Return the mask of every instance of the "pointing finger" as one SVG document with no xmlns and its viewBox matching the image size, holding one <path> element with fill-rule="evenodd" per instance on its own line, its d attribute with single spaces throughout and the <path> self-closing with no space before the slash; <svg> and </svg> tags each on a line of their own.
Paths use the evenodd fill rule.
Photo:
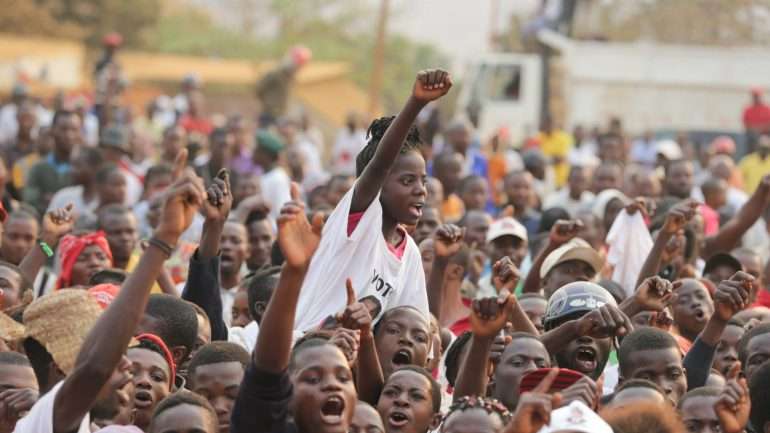
<svg viewBox="0 0 770 433">
<path fill-rule="evenodd" d="M 347 278 L 346 281 L 347 301 L 346 305 L 349 306 L 355 303 L 356 301 L 356 294 L 352 284 L 351 278 Z"/>
<path fill-rule="evenodd" d="M 173 178 L 176 179 L 182 175 L 187 164 L 188 152 L 186 148 L 182 148 L 179 152 L 176 157 L 173 166 Z"/>
</svg>

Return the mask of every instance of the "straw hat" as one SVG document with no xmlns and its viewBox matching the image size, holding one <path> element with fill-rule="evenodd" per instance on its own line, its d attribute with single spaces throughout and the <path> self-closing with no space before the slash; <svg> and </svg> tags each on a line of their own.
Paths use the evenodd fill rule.
<svg viewBox="0 0 770 433">
<path fill-rule="evenodd" d="M 94 299 L 85 290 L 69 289 L 62 289 L 40 298 L 33 302 L 24 312 L 23 321 L 26 328 L 26 337 L 33 338 L 45 347 L 61 370 L 68 376 L 74 367 L 76 358 L 87 335 L 96 322 L 102 310 Z"/>
<path fill-rule="evenodd" d="M 6 314 L 0 311 L 0 340 L 5 340 L 3 341 L 9 342 L 18 340 L 24 336 L 25 330 L 24 326 L 14 320 Z"/>
</svg>

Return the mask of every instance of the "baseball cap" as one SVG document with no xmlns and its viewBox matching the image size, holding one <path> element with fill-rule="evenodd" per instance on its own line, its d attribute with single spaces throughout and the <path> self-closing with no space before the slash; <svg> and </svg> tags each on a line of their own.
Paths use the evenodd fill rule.
<svg viewBox="0 0 770 433">
<path fill-rule="evenodd" d="M 112 148 L 125 153 L 130 153 L 128 146 L 128 141 L 124 129 L 118 126 L 111 125 L 107 127 L 102 133 L 99 142 L 99 147 Z"/>
<path fill-rule="evenodd" d="M 570 369 L 554 367 L 558 370 L 558 374 L 555 378 L 550 388 L 547 392 L 551 393 L 561 391 L 571 386 L 584 377 L 582 373 Z M 519 393 L 529 392 L 536 388 L 547 374 L 553 369 L 551 368 L 540 368 L 530 371 L 522 376 L 519 387 Z"/>
<path fill-rule="evenodd" d="M 526 228 L 512 217 L 505 217 L 497 220 L 492 223 L 487 233 L 486 241 L 490 242 L 498 238 L 509 235 L 520 238 L 525 241 L 528 240 Z"/>
<path fill-rule="evenodd" d="M 707 275 L 719 266 L 725 265 L 731 267 L 737 271 L 743 270 L 743 267 L 739 260 L 732 255 L 728 253 L 716 253 L 710 257 L 706 262 L 703 269 L 703 275 Z"/>
<path fill-rule="evenodd" d="M 585 240 L 578 238 L 574 238 L 550 253 L 545 259 L 540 269 L 540 277 L 544 278 L 553 268 L 562 263 L 573 260 L 579 260 L 588 263 L 594 270 L 597 274 L 604 268 L 604 260 Z"/>
<path fill-rule="evenodd" d="M 722 153 L 731 155 L 735 153 L 736 149 L 736 142 L 729 136 L 723 135 L 717 137 L 712 141 L 711 146 L 711 150 L 715 153 Z"/>
<path fill-rule="evenodd" d="M 656 154 L 660 154 L 664 156 L 667 160 L 677 160 L 682 158 L 683 156 L 681 149 L 678 143 L 671 139 L 664 139 L 656 142 Z"/>
<path fill-rule="evenodd" d="M 256 143 L 259 148 L 271 154 L 276 155 L 283 151 L 285 146 L 281 139 L 275 135 L 269 132 L 265 131 L 259 131 L 256 135 Z"/>
<path fill-rule="evenodd" d="M 567 405 L 555 410 L 551 412 L 550 424 L 541 428 L 538 433 L 576 432 L 585 433 L 613 433 L 611 426 L 607 423 L 595 412 L 581 402 L 576 400 Z"/>
</svg>

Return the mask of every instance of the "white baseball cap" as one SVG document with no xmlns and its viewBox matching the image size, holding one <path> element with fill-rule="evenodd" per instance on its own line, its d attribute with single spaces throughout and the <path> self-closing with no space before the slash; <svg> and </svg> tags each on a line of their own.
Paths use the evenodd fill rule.
<svg viewBox="0 0 770 433">
<path fill-rule="evenodd" d="M 555 410 L 551 412 L 551 417 L 550 424 L 541 428 L 538 433 L 580 432 L 583 433 L 613 433 L 611 426 L 606 422 L 595 412 L 579 401 L 573 401 L 568 405 Z"/>
<path fill-rule="evenodd" d="M 527 231 L 524 226 L 512 217 L 503 217 L 493 222 L 490 227 L 487 233 L 486 241 L 490 242 L 500 237 L 509 235 L 520 238 L 525 241 L 528 241 Z"/>
</svg>

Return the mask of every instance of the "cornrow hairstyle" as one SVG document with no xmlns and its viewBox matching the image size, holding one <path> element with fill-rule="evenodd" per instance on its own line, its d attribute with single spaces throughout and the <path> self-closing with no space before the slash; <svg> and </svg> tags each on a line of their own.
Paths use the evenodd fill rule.
<svg viewBox="0 0 770 433">
<path fill-rule="evenodd" d="M 510 421 L 512 414 L 501 402 L 493 398 L 477 396 L 463 396 L 452 403 L 443 419 L 442 423 L 445 423 L 454 413 L 475 409 L 483 409 L 489 416 L 496 415 L 502 420 L 502 425 L 506 425 Z"/>
<path fill-rule="evenodd" d="M 446 352 L 444 361 L 446 370 L 445 375 L 448 382 L 453 388 L 455 385 L 456 378 L 459 372 L 460 363 L 462 362 L 461 356 L 463 349 L 470 340 L 473 334 L 469 331 L 462 334 L 451 344 Z"/>
<path fill-rule="evenodd" d="M 376 119 L 371 123 L 367 131 L 368 143 L 357 156 L 356 161 L 356 176 L 359 177 L 373 157 L 381 139 L 395 118 L 395 116 L 389 116 Z M 409 130 L 406 138 L 400 150 L 401 154 L 414 150 L 419 151 L 421 143 L 419 132 L 413 123 Z"/>
</svg>

